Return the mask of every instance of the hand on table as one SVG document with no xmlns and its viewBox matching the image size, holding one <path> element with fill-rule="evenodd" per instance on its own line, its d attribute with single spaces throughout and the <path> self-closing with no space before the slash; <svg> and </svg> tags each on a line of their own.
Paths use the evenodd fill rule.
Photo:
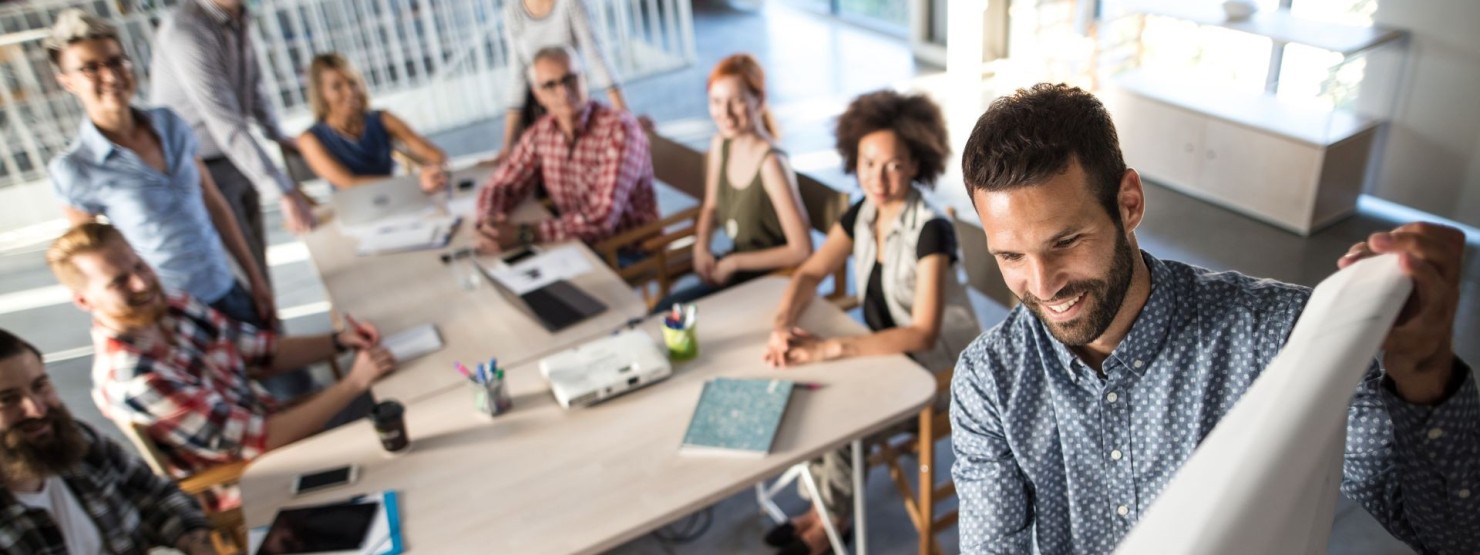
<svg viewBox="0 0 1480 555">
<path fill-rule="evenodd" d="M 516 224 L 508 221 L 505 215 L 494 215 L 480 220 L 474 229 L 477 242 L 477 250 L 484 254 L 494 254 L 511 249 L 519 245 L 518 228 Z"/>
<path fill-rule="evenodd" d="M 356 354 L 353 365 L 345 379 L 352 382 L 362 389 L 366 389 L 377 380 L 396 370 L 397 362 L 394 357 L 387 349 L 377 346 L 361 350 Z"/>
<path fill-rule="evenodd" d="M 339 332 L 337 337 L 340 345 L 358 350 L 366 350 L 378 346 L 381 340 L 381 335 L 377 328 L 370 324 L 361 322 L 345 314 L 345 329 Z"/>
<path fill-rule="evenodd" d="M 836 341 L 819 338 L 800 328 L 794 326 L 786 329 L 775 329 L 771 333 L 763 359 L 770 367 L 781 368 L 835 359 L 839 356 L 840 346 Z"/>
<path fill-rule="evenodd" d="M 1464 233 L 1456 229 L 1432 223 L 1409 223 L 1388 232 L 1375 233 L 1365 241 L 1354 245 L 1338 262 L 1339 268 L 1345 268 L 1361 259 L 1388 253 L 1398 254 L 1401 271 L 1413 281 L 1413 289 L 1402 311 L 1383 343 L 1383 367 L 1399 396 L 1410 403 L 1428 405 L 1444 401 L 1454 368 L 1454 355 L 1452 347 L 1453 327 L 1459 299 L 1459 288 L 1465 245 Z"/>
<path fill-rule="evenodd" d="M 284 194 L 279 199 L 280 208 L 283 214 L 285 227 L 292 233 L 301 234 L 311 231 L 317 224 L 310 202 L 304 193 L 297 188 L 292 191 Z"/>
<path fill-rule="evenodd" d="M 420 186 L 422 191 L 428 194 L 438 193 L 446 190 L 449 177 L 448 172 L 443 168 L 439 166 L 426 166 L 421 168 L 420 173 Z"/>
</svg>

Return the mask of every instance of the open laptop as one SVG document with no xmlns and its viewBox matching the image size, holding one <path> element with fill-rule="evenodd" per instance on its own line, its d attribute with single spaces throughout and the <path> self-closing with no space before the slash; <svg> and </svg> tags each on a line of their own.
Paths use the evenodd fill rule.
<svg viewBox="0 0 1480 555">
<path fill-rule="evenodd" d="M 332 200 L 337 220 L 344 226 L 352 227 L 379 222 L 389 218 L 417 213 L 430 205 L 433 199 L 420 189 L 420 176 L 416 174 L 389 176 L 374 183 L 334 191 Z M 471 166 L 448 172 L 449 186 L 464 194 L 486 179 L 492 169 L 480 166 Z"/>
<path fill-rule="evenodd" d="M 389 177 L 375 183 L 337 190 L 333 193 L 332 200 L 336 218 L 341 225 L 350 227 L 371 224 L 393 217 L 416 213 L 426 208 L 429 204 L 428 196 L 419 188 L 419 176 L 413 175 Z"/>
<path fill-rule="evenodd" d="M 512 304 L 539 323 L 549 332 L 557 332 L 607 310 L 607 306 L 566 280 L 556 280 L 544 286 L 527 292 L 521 295 L 508 288 L 497 278 L 489 273 L 487 268 L 480 264 L 480 268 L 496 290 Z M 504 255 L 505 263 L 513 263 L 526 256 L 529 251 L 521 251 Z"/>
</svg>

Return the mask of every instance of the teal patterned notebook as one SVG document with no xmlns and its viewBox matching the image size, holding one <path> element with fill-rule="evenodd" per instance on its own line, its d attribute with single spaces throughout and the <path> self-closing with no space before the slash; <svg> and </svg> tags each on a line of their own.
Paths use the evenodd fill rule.
<svg viewBox="0 0 1480 555">
<path fill-rule="evenodd" d="M 684 454 L 713 454 L 763 456 L 769 452 L 793 391 L 793 382 L 785 380 L 717 378 L 706 382 L 679 451 Z"/>
</svg>

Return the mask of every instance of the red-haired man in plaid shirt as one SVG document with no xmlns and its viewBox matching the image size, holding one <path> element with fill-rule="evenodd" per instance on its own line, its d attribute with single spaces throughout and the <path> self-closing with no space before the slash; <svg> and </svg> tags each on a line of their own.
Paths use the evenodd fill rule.
<svg viewBox="0 0 1480 555">
<path fill-rule="evenodd" d="M 604 106 L 588 99 L 578 58 L 566 47 L 551 47 L 536 52 L 530 71 L 535 98 L 549 113 L 526 131 L 496 171 L 479 197 L 479 248 L 485 251 L 500 251 L 524 244 L 579 239 L 591 244 L 658 219 L 651 159 L 646 134 L 633 114 Z M 506 220 L 507 213 L 531 194 L 537 183 L 542 183 L 559 214 L 539 222 L 518 224 Z"/>
<path fill-rule="evenodd" d="M 358 400 L 362 404 L 371 383 L 396 367 L 392 355 L 379 345 L 379 333 L 369 325 L 357 325 L 337 334 L 288 337 L 232 320 L 187 294 L 165 294 L 151 268 L 137 256 L 119 232 L 107 224 L 85 222 L 59 237 L 47 252 L 47 261 L 61 282 L 71 290 L 74 303 L 94 317 L 94 399 L 106 417 L 142 425 L 160 447 L 170 471 L 178 477 L 221 463 L 251 458 L 320 431 Z M 327 359 L 350 347 L 359 350 L 351 370 L 343 380 L 282 407 L 255 380 Z"/>
</svg>

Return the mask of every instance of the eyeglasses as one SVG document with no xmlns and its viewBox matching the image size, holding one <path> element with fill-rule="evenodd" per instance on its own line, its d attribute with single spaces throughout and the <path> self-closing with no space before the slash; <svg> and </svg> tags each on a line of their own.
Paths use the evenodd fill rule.
<svg viewBox="0 0 1480 555">
<path fill-rule="evenodd" d="M 549 92 L 553 92 L 556 88 L 561 86 L 572 89 L 576 88 L 579 85 L 581 77 L 579 73 L 568 73 L 558 79 L 554 79 L 543 82 L 536 85 L 542 90 Z"/>
<path fill-rule="evenodd" d="M 74 69 L 73 71 L 79 73 L 91 79 L 96 79 L 100 76 L 101 72 L 105 69 L 111 72 L 115 75 L 121 75 L 131 71 L 132 67 L 132 61 L 126 56 L 117 56 L 98 62 L 85 64 Z"/>
</svg>

